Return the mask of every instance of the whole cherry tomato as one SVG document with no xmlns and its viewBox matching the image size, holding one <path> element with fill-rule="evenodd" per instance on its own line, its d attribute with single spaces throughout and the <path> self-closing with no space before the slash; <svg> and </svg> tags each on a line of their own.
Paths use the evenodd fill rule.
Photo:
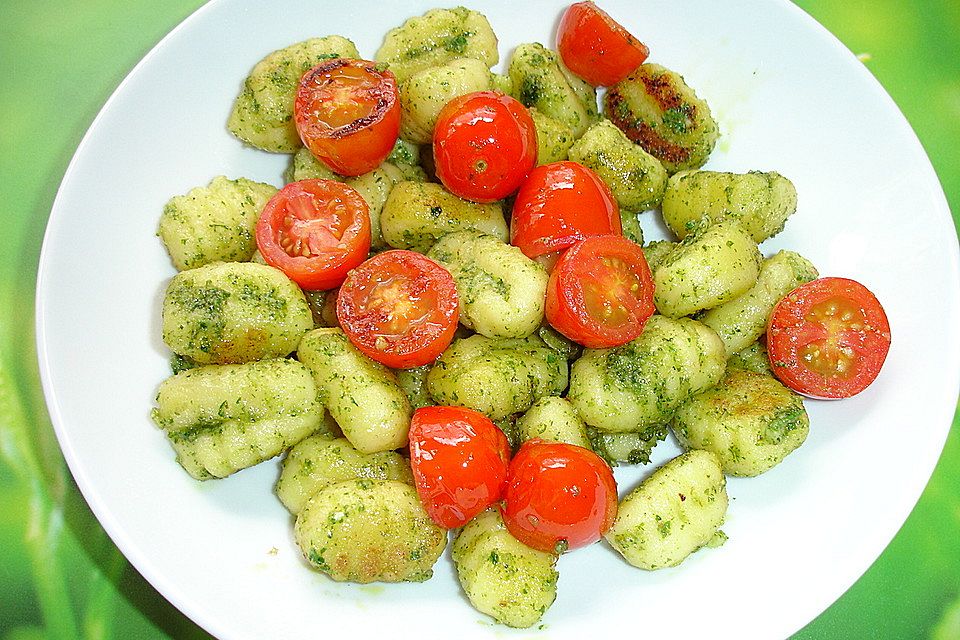
<svg viewBox="0 0 960 640">
<path fill-rule="evenodd" d="M 536 164 L 537 148 L 536 130 L 532 118 L 522 103 L 507 95 L 483 90 L 452 99 L 441 111 L 434 131 L 433 152 L 437 176 L 447 189 L 462 198 L 477 202 L 490 202 L 504 198 L 514 193 Z"/>
<path fill-rule="evenodd" d="M 299 84 L 294 107 L 295 124 L 301 139 L 314 155 L 340 175 L 355 176 L 371 171 L 383 162 L 393 149 L 399 134 L 400 112 L 396 79 L 391 71 L 379 69 L 375 63 L 363 60 L 338 58 L 320 64 L 304 74 Z"/>
<path fill-rule="evenodd" d="M 596 235 L 620 235 L 622 231 L 618 205 L 609 188 L 597 174 L 583 165 L 570 161 L 562 161 L 536 167 L 520 187 L 515 200 L 511 221 L 511 243 L 519 248 L 527 257 L 534 258 L 565 249 L 586 237 Z"/>
<path fill-rule="evenodd" d="M 462 526 L 487 507 L 500 499 L 505 486 L 510 450 L 506 436 L 489 418 L 475 411 L 463 407 L 431 406 L 418 409 L 413 414 L 409 435 L 411 465 L 417 490 L 426 511 L 434 522 L 445 528 L 454 528 Z"/>
<path fill-rule="evenodd" d="M 653 299 L 654 287 L 650 270 L 640 246 L 620 235 L 592 236 L 577 243 L 563 253 L 553 270 L 548 284 L 546 302 L 546 317 L 551 326 L 571 340 L 589 348 L 606 348 L 622 345 L 639 336 L 647 320 L 655 311 Z"/>
<path fill-rule="evenodd" d="M 445 268 L 422 254 L 404 250 L 392 250 L 375 255 L 350 272 L 339 290 L 336 308 L 338 321 L 352 343 L 367 356 L 391 368 L 410 368 L 433 362 L 450 343 L 456 329 L 459 316 L 459 301 L 453 277 Z"/>
<path fill-rule="evenodd" d="M 827 277 L 802 284 L 780 300 L 771 313 L 767 326 L 766 343 L 773 372 L 778 379 L 793 390 L 810 397 L 827 399 L 845 398 L 861 392 L 875 380 L 886 358 L 891 342 L 890 326 L 883 308 L 876 296 L 860 283 L 846 278 Z"/>
<path fill-rule="evenodd" d="M 258 248 L 267 263 L 282 270 L 291 279 L 305 290 L 320 290 L 336 288 L 344 279 L 348 271 L 363 262 L 370 249 L 370 222 L 368 205 L 358 191 L 338 181 L 310 179 L 287 184 L 270 199 L 261 213 L 256 226 L 256 239 Z"/>
<path fill-rule="evenodd" d="M 571 5 L 564 13 L 558 29 L 557 48 L 563 62 L 573 73 L 594 86 L 611 86 L 624 79 L 645 61 L 649 54 L 649 49 L 606 13 L 592 2 L 580 2 Z"/>
<path fill-rule="evenodd" d="M 618 504 L 616 484 L 610 466 L 590 450 L 570 444 L 533 439 L 523 443 L 510 464 L 504 505 L 502 511 L 505 524 L 512 535 L 528 546 L 546 552 L 558 553 L 588 545 L 600 539 L 616 519 Z"/>
</svg>

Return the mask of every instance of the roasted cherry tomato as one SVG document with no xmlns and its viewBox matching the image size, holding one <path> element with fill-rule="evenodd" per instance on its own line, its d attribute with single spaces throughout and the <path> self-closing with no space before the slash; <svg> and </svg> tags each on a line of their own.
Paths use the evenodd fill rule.
<svg viewBox="0 0 960 640">
<path fill-rule="evenodd" d="M 338 58 L 323 63 L 304 74 L 299 84 L 294 107 L 295 124 L 301 139 L 314 155 L 340 175 L 355 176 L 371 171 L 384 161 L 394 147 L 399 132 L 400 114 L 396 78 L 390 71 L 378 69 L 375 63 L 363 60 Z"/>
<path fill-rule="evenodd" d="M 590 450 L 569 444 L 533 439 L 523 443 L 509 465 L 505 504 L 501 509 L 506 526 L 512 535 L 528 546 L 542 551 L 559 553 L 585 546 L 599 540 L 615 521 L 618 505 L 616 484 L 610 466 Z"/>
<path fill-rule="evenodd" d="M 520 187 L 515 200 L 511 221 L 511 243 L 519 248 L 526 256 L 533 258 L 564 249 L 588 236 L 621 234 L 621 223 L 618 206 L 609 188 L 597 174 L 583 165 L 568 160 L 536 167 Z"/>
<path fill-rule="evenodd" d="M 510 450 L 505 434 L 484 414 L 463 407 L 431 406 L 415 410 L 409 432 L 409 443 L 412 471 L 418 493 L 426 511 L 434 522 L 445 528 L 461 527 L 487 507 L 500 499 L 505 488 Z"/>
<path fill-rule="evenodd" d="M 516 99 L 496 92 L 485 91 L 466 94 L 447 103 L 441 111 L 434 131 L 433 152 L 437 176 L 447 189 L 462 198 L 478 202 L 490 202 L 504 198 L 517 190 L 536 163 L 538 149 L 535 125 L 527 109 Z"/>
<path fill-rule="evenodd" d="M 858 282 L 843 278 L 829 277 L 815 280 L 799 286 L 784 297 L 773 309 L 768 322 L 766 338 L 769 356 L 773 371 L 778 379 L 793 390 L 813 398 L 842 398 L 855 395 L 870 385 L 880 372 L 891 343 L 890 327 L 881 303 L 868 289 Z"/>
<path fill-rule="evenodd" d="M 339 291 L 336 308 L 338 321 L 352 343 L 367 356 L 391 368 L 410 368 L 433 362 L 450 343 L 456 329 L 459 316 L 459 304 L 456 287 L 452 276 L 445 268 L 424 255 L 412 251 L 393 250 L 375 255 L 350 272 Z"/>
<path fill-rule="evenodd" d="M 622 345 L 639 336 L 647 320 L 655 311 L 653 299 L 654 287 L 650 270 L 639 245 L 619 235 L 589 237 L 577 243 L 563 253 L 552 271 L 548 285 L 546 301 L 546 318 L 554 328 L 568 338 L 588 348 L 604 348 Z"/>
<path fill-rule="evenodd" d="M 267 263 L 281 270 L 305 290 L 333 289 L 343 281 L 349 270 L 363 262 L 370 249 L 370 222 L 368 205 L 356 190 L 342 183 L 328 180 L 305 180 L 287 184 L 268 201 L 259 218 L 256 228 L 256 239 L 259 250 Z"/>
<path fill-rule="evenodd" d="M 649 49 L 606 13 L 592 2 L 581 2 L 570 5 L 563 16 L 558 29 L 557 48 L 563 62 L 575 74 L 594 86 L 611 86 L 624 79 L 645 61 L 649 54 Z"/>
</svg>

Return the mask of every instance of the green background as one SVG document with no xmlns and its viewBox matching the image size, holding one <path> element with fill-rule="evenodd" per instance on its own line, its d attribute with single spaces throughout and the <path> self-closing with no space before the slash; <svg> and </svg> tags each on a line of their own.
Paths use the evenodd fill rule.
<svg viewBox="0 0 960 640">
<path fill-rule="evenodd" d="M 117 0 L 79 0 L 23 2 L 0 0 L 0 435 L 0 638 L 160 638 L 207 637 L 169 605 L 130 567 L 100 529 L 65 469 L 42 399 L 34 351 L 33 305 L 36 271 L 43 232 L 56 190 L 73 152 L 100 107 L 128 71 L 159 39 L 202 3 L 198 0 L 167 0 L 160 2 Z M 862 59 L 901 107 L 929 154 L 944 187 L 957 224 L 960 210 L 960 2 L 956 0 L 797 0 L 797 4 L 825 25 Z M 844 597 L 795 636 L 805 640 L 859 637 L 960 639 L 960 420 L 956 417 L 943 456 L 917 507 L 886 551 Z"/>
</svg>

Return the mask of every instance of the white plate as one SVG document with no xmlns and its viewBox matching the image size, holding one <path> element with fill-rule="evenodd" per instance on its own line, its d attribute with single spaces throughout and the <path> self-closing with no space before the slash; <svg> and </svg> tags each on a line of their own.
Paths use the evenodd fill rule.
<svg viewBox="0 0 960 640">
<path fill-rule="evenodd" d="M 726 546 L 697 553 L 678 568 L 649 573 L 631 568 L 601 543 L 561 558 L 558 599 L 543 619 L 543 636 L 581 638 L 613 631 L 746 638 L 786 637 L 817 615 L 855 581 L 890 541 L 920 495 L 941 450 L 955 408 L 960 368 L 957 243 L 941 188 L 915 136 L 890 99 L 854 56 L 805 14 L 786 1 L 608 0 L 602 4 L 651 47 L 653 60 L 679 71 L 712 107 L 723 133 L 708 168 L 778 170 L 796 182 L 801 204 L 782 234 L 762 247 L 767 255 L 784 246 L 796 249 L 816 263 L 824 275 L 844 275 L 865 282 L 887 306 L 894 344 L 879 380 L 860 396 L 841 402 L 807 402 L 812 424 L 809 440 L 782 465 L 754 480 L 731 479 Z M 199 624 L 220 638 L 315 637 L 332 628 L 348 637 L 383 629 L 430 638 L 529 635 L 493 625 L 465 602 L 448 558 L 440 559 L 434 578 L 423 584 L 361 586 L 336 584 L 306 567 L 292 541 L 290 518 L 271 492 L 278 466 L 272 461 L 220 481 L 196 483 L 175 463 L 171 448 L 147 417 L 157 385 L 169 372 L 167 351 L 159 337 L 159 300 L 173 268 L 154 232 L 165 200 L 224 173 L 280 184 L 287 158 L 245 148 L 225 131 L 226 116 L 248 70 L 266 53 L 311 36 L 340 33 L 355 40 L 363 56 L 372 56 L 388 28 L 431 7 L 428 3 L 357 0 L 331 8 L 318 2 L 263 3 L 256 0 L 221 0 L 204 7 L 164 39 L 130 74 L 96 118 L 70 165 L 53 208 L 44 244 L 37 290 L 38 345 L 44 389 L 66 459 L 86 499 L 119 548 L 157 589 Z M 564 2 L 477 2 L 501 39 L 501 59 L 519 42 L 550 42 Z M 641 471 L 619 469 L 621 489 L 633 487 Z M 671 441 L 656 449 L 658 463 L 678 452 Z"/>
</svg>

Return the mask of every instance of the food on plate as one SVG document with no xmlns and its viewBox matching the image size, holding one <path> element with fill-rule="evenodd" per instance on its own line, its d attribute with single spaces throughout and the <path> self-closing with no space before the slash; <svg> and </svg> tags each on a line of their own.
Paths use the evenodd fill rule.
<svg viewBox="0 0 960 640">
<path fill-rule="evenodd" d="M 568 150 L 568 158 L 591 169 L 608 185 L 620 208 L 635 212 L 650 209 L 660 205 L 667 182 L 667 173 L 660 161 L 631 140 L 609 120 L 601 120 L 589 128 Z"/>
<path fill-rule="evenodd" d="M 357 176 L 375 169 L 391 154 L 398 137 L 400 126 L 400 107 L 396 79 L 390 71 L 379 69 L 375 63 L 365 60 L 336 58 L 315 66 L 301 78 L 297 92 L 294 110 L 294 121 L 300 138 L 313 155 L 339 175 Z"/>
<path fill-rule="evenodd" d="M 460 321 L 464 326 L 490 338 L 522 338 L 533 334 L 542 323 L 548 277 L 542 266 L 526 257 L 520 250 L 489 235 L 473 231 L 459 231 L 442 236 L 426 254 L 450 271 L 459 293 Z"/>
<path fill-rule="evenodd" d="M 705 309 L 711 309 L 736 298 L 754 286 L 759 274 L 762 256 L 756 243 L 737 221 L 726 221 L 705 227 L 699 234 L 689 236 L 660 261 L 653 273 L 655 291 L 654 300 L 658 312 L 672 318 L 687 316 Z"/>
<path fill-rule="evenodd" d="M 705 216 L 711 223 L 734 218 L 749 232 L 757 244 L 779 233 L 783 228 L 788 217 L 796 211 L 798 199 L 795 187 L 790 180 L 778 173 L 753 171 L 743 174 L 701 170 L 690 170 L 676 173 L 670 177 L 663 195 L 662 212 L 664 221 L 673 233 L 681 240 L 696 229 Z"/>
<path fill-rule="evenodd" d="M 300 338 L 313 324 L 311 311 L 301 290 L 280 271 L 272 267 L 253 263 L 226 262 L 210 264 L 180 272 L 167 285 L 162 304 L 162 337 L 165 344 L 175 353 L 199 364 L 217 364 L 240 363 L 287 355 L 295 350 Z"/>
<path fill-rule="evenodd" d="M 314 376 L 320 401 L 341 428 L 344 435 L 359 452 L 366 453 L 394 450 L 407 445 L 407 433 L 412 413 L 406 395 L 389 369 L 365 356 L 353 345 L 340 328 L 317 328 L 304 335 L 297 349 L 297 358 L 306 365 Z"/>
<path fill-rule="evenodd" d="M 577 2 L 567 7 L 561 19 L 557 35 L 557 50 L 566 66 L 575 74 L 594 86 L 611 86 L 622 80 L 643 63 L 649 55 L 649 48 L 638 40 L 593 2 Z"/>
<path fill-rule="evenodd" d="M 770 375 L 732 367 L 716 385 L 688 399 L 678 407 L 671 423 L 671 428 L 682 446 L 689 450 L 705 450 L 713 452 L 717 457 L 725 474 L 737 476 L 756 476 L 774 467 L 804 442 L 809 430 L 809 420 L 801 399 Z"/>
<path fill-rule="evenodd" d="M 770 315 L 767 330 L 767 346 L 774 375 L 791 389 L 809 397 L 834 399 L 852 396 L 861 392 L 875 380 L 886 358 L 891 342 L 890 326 L 882 305 L 873 293 L 859 282 L 844 278 L 826 277 L 800 285 L 777 303 Z"/>
<path fill-rule="evenodd" d="M 431 406 L 414 411 L 409 430 L 410 463 L 416 488 L 425 509 L 432 520 L 446 530 L 462 527 L 489 506 L 500 500 L 507 482 L 507 465 L 510 458 L 510 447 L 504 433 L 485 415 L 463 407 Z"/>
<path fill-rule="evenodd" d="M 380 582 L 424 581 L 433 575 L 433 566 L 446 547 L 447 537 L 446 530 L 434 524 L 423 509 L 415 489 L 408 483 L 388 479 L 358 478 L 335 483 L 322 488 L 308 500 L 296 517 L 294 532 L 296 541 L 310 565 L 335 580 L 361 583 Z"/>
<path fill-rule="evenodd" d="M 621 501 L 616 520 L 604 538 L 632 565 L 641 569 L 654 570 L 678 565 L 692 553 L 710 544 L 719 534 L 723 540 L 719 527 L 723 524 L 728 506 L 726 483 L 721 465 L 713 453 L 702 450 L 691 450 L 668 462 L 656 470 Z"/>
<path fill-rule="evenodd" d="M 177 270 L 190 269 L 214 262 L 249 261 L 256 249 L 254 230 L 264 204 L 276 193 L 277 187 L 243 178 L 232 180 L 218 175 L 207 186 L 191 189 L 188 193 L 171 198 L 163 209 L 158 228 L 158 235 L 163 242 Z"/>
<path fill-rule="evenodd" d="M 281 153 L 292 153 L 302 146 L 294 121 L 294 104 L 299 81 L 304 73 L 318 64 L 335 58 L 358 58 L 358 52 L 355 46 L 349 39 L 334 35 L 306 40 L 269 54 L 256 64 L 243 83 L 243 88 L 235 101 L 227 123 L 228 130 L 240 140 L 265 151 Z"/>
<path fill-rule="evenodd" d="M 558 555 L 533 549 L 516 539 L 506 528 L 499 510 L 491 507 L 473 519 L 462 528 L 452 543 L 452 556 L 460 583 L 471 604 L 479 611 L 490 616 L 499 623 L 512 627 L 527 628 L 537 623 L 556 599 L 559 572 L 555 569 Z"/>
<path fill-rule="evenodd" d="M 626 78 L 609 89 L 604 98 L 604 114 L 631 139 L 659 159 L 669 175 L 685 169 L 695 169 L 703 166 L 712 151 L 719 136 L 719 130 L 708 106 L 686 83 L 680 74 L 653 63 L 644 63 Z"/>
<path fill-rule="evenodd" d="M 337 295 L 337 315 L 340 325 L 352 344 L 370 358 L 394 369 L 412 368 L 434 362 L 452 341 L 459 316 L 459 304 L 456 284 L 449 271 L 436 262 L 416 252 L 401 250 L 391 250 L 375 255 L 349 272 Z"/>
<path fill-rule="evenodd" d="M 305 290 L 330 289 L 340 285 L 349 270 L 359 265 L 367 255 L 371 241 L 369 207 L 357 191 L 343 183 L 332 180 L 304 180 L 288 184 L 278 191 L 265 206 L 256 227 L 256 238 L 259 251 L 266 262 L 282 271 Z"/>
<path fill-rule="evenodd" d="M 728 502 L 725 476 L 757 476 L 795 458 L 811 427 L 803 399 L 855 396 L 877 377 L 890 345 L 890 328 L 877 297 L 851 279 L 819 277 L 814 263 L 792 250 L 763 253 L 760 244 L 783 229 L 799 202 L 793 182 L 775 171 L 702 170 L 721 133 L 707 104 L 677 72 L 647 61 L 648 48 L 594 3 L 578 2 L 563 13 L 555 52 L 539 43 L 519 43 L 501 73 L 497 38 L 483 14 L 462 7 L 433 9 L 390 30 L 370 63 L 341 35 L 311 39 L 272 53 L 255 66 L 230 116 L 229 131 L 256 147 L 291 154 L 283 187 L 221 176 L 168 202 L 158 231 L 177 270 L 164 295 L 162 325 L 174 375 L 161 384 L 152 417 L 168 438 L 180 464 L 196 479 L 219 478 L 282 454 L 275 493 L 295 519 L 292 536 L 309 565 L 339 582 L 420 581 L 429 579 L 452 531 L 452 557 L 463 592 L 476 609 L 504 625 L 526 628 L 540 621 L 557 596 L 559 555 L 603 540 L 634 566 L 650 570 L 677 565 L 700 547 L 721 545 Z M 651 464 L 660 465 L 618 503 L 614 466 Z M 665 462 L 658 445 L 672 432 L 685 453 Z M 599 113 L 597 87 L 608 87 Z M 645 231 L 668 235 L 645 242 Z"/>
<path fill-rule="evenodd" d="M 444 189 L 442 185 L 430 182 L 404 181 L 393 187 L 381 213 L 381 229 L 384 239 L 389 246 L 400 249 L 410 249 L 425 253 L 441 237 L 452 232 L 471 229 L 505 241 L 510 237 L 501 202 L 475 203 L 460 198 Z"/>
<path fill-rule="evenodd" d="M 274 457 L 315 431 L 321 424 L 323 411 L 317 397 L 317 389 L 308 369 L 302 363 L 281 358 L 239 364 L 202 366 L 183 371 L 165 380 L 160 386 L 156 398 L 157 406 L 151 413 L 152 420 L 164 431 L 176 454 L 177 460 L 190 475 L 198 479 L 221 478 Z"/>
<path fill-rule="evenodd" d="M 514 193 L 535 165 L 538 151 L 535 125 L 526 108 L 514 98 L 497 92 L 481 91 L 457 97 L 447 103 L 440 112 L 433 135 L 433 155 L 437 177 L 449 191 L 463 198 L 477 202 L 491 202 L 502 199 Z"/>
<path fill-rule="evenodd" d="M 610 466 L 590 449 L 565 443 L 533 439 L 523 443 L 510 462 L 502 512 L 505 525 L 512 535 L 531 548 L 550 553 L 561 553 L 597 542 L 608 530 L 616 517 L 618 505 L 616 484 Z"/>
<path fill-rule="evenodd" d="M 621 224 L 618 205 L 606 183 L 593 171 L 575 162 L 563 161 L 534 168 L 516 193 L 510 225 L 510 242 L 531 259 L 560 251 L 591 235 L 621 234 Z"/>
<path fill-rule="evenodd" d="M 699 321 L 716 331 L 724 343 L 729 357 L 761 339 L 766 330 L 767 320 L 776 303 L 797 286 L 816 278 L 819 273 L 810 261 L 795 252 L 783 250 L 762 261 L 756 282 L 752 287 L 739 296 L 707 311 L 699 316 Z"/>
<path fill-rule="evenodd" d="M 551 273 L 546 294 L 545 315 L 551 326 L 569 339 L 588 348 L 603 348 L 620 346 L 639 336 L 647 320 L 654 312 L 654 287 L 651 273 L 639 245 L 619 235 L 589 236 L 573 245 L 562 254 Z"/>
</svg>

